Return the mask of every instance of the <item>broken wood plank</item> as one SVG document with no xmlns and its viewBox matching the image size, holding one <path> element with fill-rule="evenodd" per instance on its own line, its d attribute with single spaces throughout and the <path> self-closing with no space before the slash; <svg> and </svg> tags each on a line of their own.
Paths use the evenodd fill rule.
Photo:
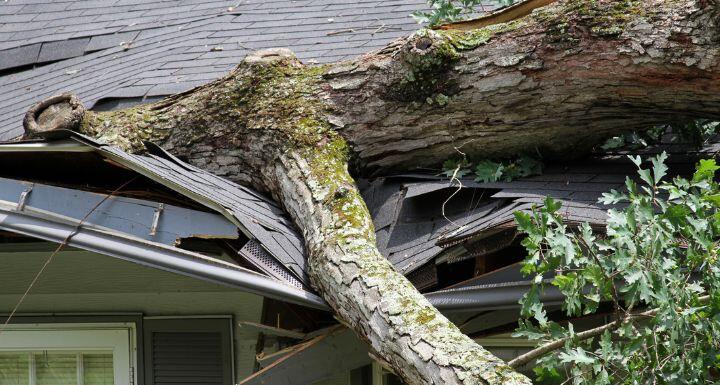
<svg viewBox="0 0 720 385">
<path fill-rule="evenodd" d="M 371 363 L 368 346 L 358 339 L 352 331 L 342 326 L 338 326 L 333 328 L 326 333 L 301 344 L 296 348 L 289 348 L 294 350 L 274 362 L 263 369 L 240 381 L 238 385 L 254 385 L 309 384 L 330 377 L 335 374 L 355 369 Z"/>
<path fill-rule="evenodd" d="M 306 338 L 306 334 L 301 332 L 280 328 L 262 324 L 258 323 L 242 321 L 238 323 L 241 327 L 254 329 L 259 332 L 268 335 L 292 338 L 301 340 Z"/>
<path fill-rule="evenodd" d="M 528 0 L 489 14 L 474 19 L 441 25 L 435 28 L 435 29 L 468 31 L 478 29 L 497 24 L 506 23 L 528 15 L 535 9 L 554 3 L 557 0 Z"/>
</svg>

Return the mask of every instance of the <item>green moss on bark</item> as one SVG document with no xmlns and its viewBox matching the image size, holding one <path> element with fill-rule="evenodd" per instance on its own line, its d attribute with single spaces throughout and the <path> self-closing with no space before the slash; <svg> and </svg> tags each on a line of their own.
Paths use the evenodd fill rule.
<svg viewBox="0 0 720 385">
<path fill-rule="evenodd" d="M 643 6 L 641 0 L 623 0 L 613 1 L 591 0 L 572 0 L 553 6 L 545 7 L 537 10 L 531 17 L 546 28 L 550 43 L 565 43 L 574 44 L 579 43 L 588 32 L 594 37 L 611 38 L 619 36 L 630 22 L 647 16 L 647 6 Z"/>
<path fill-rule="evenodd" d="M 331 128 L 324 118 L 325 107 L 318 97 L 320 79 L 326 70 L 326 66 L 317 66 L 307 67 L 299 64 L 296 60 L 291 60 L 278 60 L 271 63 L 250 64 L 248 71 L 239 71 L 235 78 L 233 94 L 233 108 L 248 120 L 246 124 L 249 129 L 269 129 L 284 133 L 290 144 L 298 146 L 314 144 L 323 139 L 323 135 Z"/>
<path fill-rule="evenodd" d="M 403 101 L 424 102 L 429 99 L 434 100 L 437 95 L 452 95 L 454 86 L 452 80 L 445 76 L 460 56 L 456 49 L 447 37 L 433 30 L 426 29 L 417 32 L 411 39 L 407 49 L 403 54 L 403 62 L 405 70 L 404 76 L 395 83 L 389 86 L 387 94 L 391 99 Z"/>
<path fill-rule="evenodd" d="M 87 112 L 82 120 L 80 131 L 85 134 L 96 138 L 103 142 L 110 143 L 120 147 L 129 152 L 140 152 L 144 150 L 143 141 L 159 141 L 167 137 L 169 130 L 163 125 L 167 120 L 163 115 L 154 113 L 146 106 L 138 106 L 129 109 L 99 113 Z"/>
<path fill-rule="evenodd" d="M 493 39 L 505 33 L 515 31 L 529 26 L 527 18 L 523 18 L 504 23 L 491 25 L 489 26 L 468 31 L 452 30 L 440 31 L 448 40 L 457 52 L 471 50 L 488 43 Z"/>
<path fill-rule="evenodd" d="M 318 96 L 321 77 L 326 70 L 325 66 L 305 67 L 292 57 L 259 63 L 242 62 L 235 71 L 218 80 L 185 93 L 157 102 L 118 111 L 88 113 L 83 121 L 81 132 L 116 145 L 128 151 L 139 152 L 144 149 L 143 141 L 161 142 L 172 136 L 174 142 L 189 146 L 202 141 L 209 136 L 222 136 L 228 140 L 235 134 L 266 130 L 284 137 L 280 142 L 288 146 L 300 146 L 318 143 L 331 126 L 323 119 L 325 106 Z"/>
<path fill-rule="evenodd" d="M 551 43 L 578 43 L 582 37 L 582 31 L 590 31 L 593 36 L 604 37 L 614 37 L 619 35 L 630 22 L 641 17 L 647 16 L 647 7 L 643 7 L 641 0 L 624 0 L 614 1 L 592 0 L 574 0 L 536 9 L 530 16 L 504 23 L 496 24 L 468 31 L 452 30 L 437 31 L 448 39 L 456 51 L 460 52 L 477 48 L 490 42 L 506 33 L 529 28 L 538 25 L 545 29 Z"/>
</svg>

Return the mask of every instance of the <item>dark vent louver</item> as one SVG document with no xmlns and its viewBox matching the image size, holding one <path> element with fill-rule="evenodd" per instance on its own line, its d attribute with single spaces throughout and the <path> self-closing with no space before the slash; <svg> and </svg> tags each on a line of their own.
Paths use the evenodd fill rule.
<svg viewBox="0 0 720 385">
<path fill-rule="evenodd" d="M 203 384 L 208 385 L 223 385 L 223 360 L 222 333 L 218 332 L 152 332 L 152 368 L 154 384 L 193 385 Z"/>
</svg>

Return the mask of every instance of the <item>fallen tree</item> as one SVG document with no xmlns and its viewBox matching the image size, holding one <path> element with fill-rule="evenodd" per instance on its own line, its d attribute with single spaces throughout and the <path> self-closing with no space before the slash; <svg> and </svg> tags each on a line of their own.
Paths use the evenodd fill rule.
<svg viewBox="0 0 720 385">
<path fill-rule="evenodd" d="M 536 10 L 527 17 L 477 29 L 422 30 L 383 49 L 351 61 L 325 66 L 304 66 L 286 49 L 256 52 L 245 59 L 232 73 L 211 83 L 155 103 L 112 112 L 86 112 L 75 99 L 65 96 L 32 108 L 26 120 L 27 136 L 59 128 L 70 128 L 133 151 L 143 151 L 142 141 L 152 141 L 198 166 L 269 193 L 283 205 L 305 236 L 312 282 L 340 319 L 350 327 L 409 384 L 530 384 L 528 380 L 468 338 L 434 308 L 377 250 L 371 218 L 350 174 L 377 175 L 439 164 L 461 151 L 471 157 L 493 157 L 530 152 L 565 157 L 580 156 L 608 136 L 626 130 L 646 128 L 654 124 L 699 117 L 720 118 L 720 52 L 717 1 L 708 0 L 594 1 L 565 0 Z"/>
</svg>

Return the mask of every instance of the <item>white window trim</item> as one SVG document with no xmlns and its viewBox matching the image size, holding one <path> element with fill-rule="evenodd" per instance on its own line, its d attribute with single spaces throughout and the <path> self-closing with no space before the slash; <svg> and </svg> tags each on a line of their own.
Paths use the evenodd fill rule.
<svg viewBox="0 0 720 385">
<path fill-rule="evenodd" d="M 135 345 L 136 337 L 135 323 L 99 324 L 10 324 L 0 335 L 0 351 L 73 351 L 82 350 L 113 351 L 113 360 L 114 381 L 115 385 L 135 384 L 137 380 Z"/>
</svg>

